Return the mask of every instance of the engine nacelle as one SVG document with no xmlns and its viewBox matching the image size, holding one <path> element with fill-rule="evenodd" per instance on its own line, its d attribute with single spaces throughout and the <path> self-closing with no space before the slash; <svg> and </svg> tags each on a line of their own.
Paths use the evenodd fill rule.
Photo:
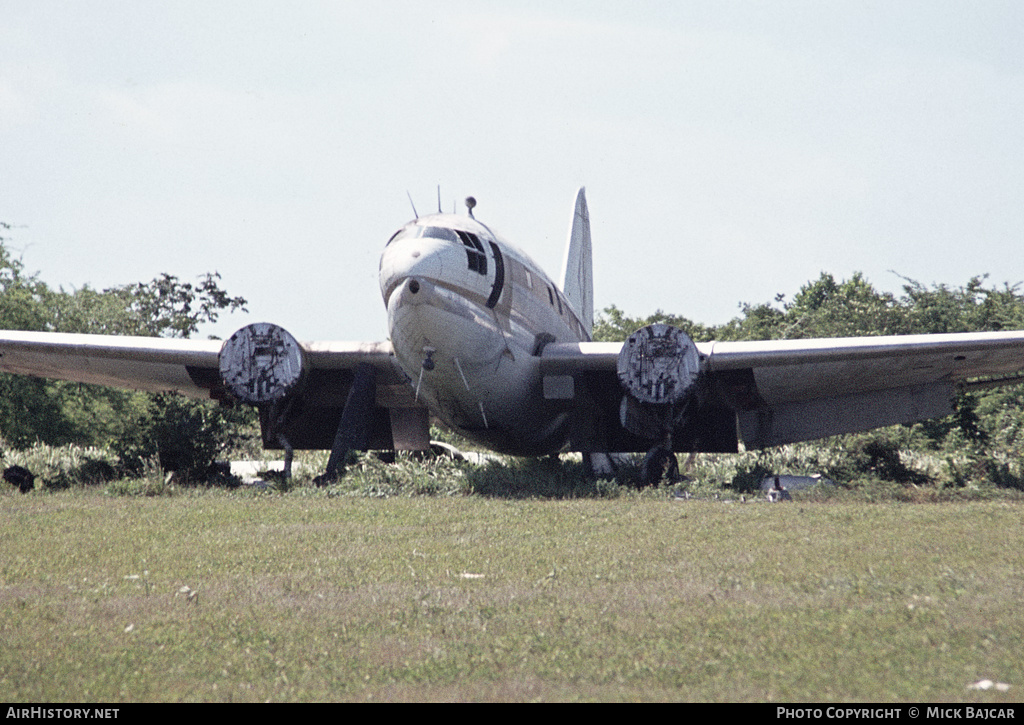
<svg viewBox="0 0 1024 725">
<path fill-rule="evenodd" d="M 262 405 L 281 401 L 298 391 L 304 381 L 307 368 L 303 349 L 294 337 L 283 328 L 269 323 L 254 323 L 241 328 L 223 344 L 219 357 L 219 367 L 221 378 L 230 392 L 243 402 L 255 405 Z"/>
<path fill-rule="evenodd" d="M 701 364 L 700 355 L 690 337 L 684 331 L 669 325 L 658 323 L 641 328 L 632 334 L 623 345 L 618 358 L 617 367 L 618 378 L 623 387 L 633 398 L 642 403 L 661 405 L 670 405 L 682 402 L 699 378 Z"/>
</svg>

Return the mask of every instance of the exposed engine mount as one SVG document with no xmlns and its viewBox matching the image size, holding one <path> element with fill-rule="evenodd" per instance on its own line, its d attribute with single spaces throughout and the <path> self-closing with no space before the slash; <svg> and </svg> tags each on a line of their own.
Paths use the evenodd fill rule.
<svg viewBox="0 0 1024 725">
<path fill-rule="evenodd" d="M 660 323 L 637 329 L 624 343 L 618 358 L 617 367 L 618 378 L 624 389 L 638 401 L 644 403 L 663 405 L 682 402 L 697 380 L 700 372 L 700 355 L 690 337 L 680 329 Z"/>
<path fill-rule="evenodd" d="M 279 326 L 269 323 L 254 323 L 239 329 L 223 344 L 219 358 L 219 368 L 221 377 L 228 390 L 242 402 L 259 406 L 283 401 L 301 388 L 307 368 L 302 347 L 292 335 Z"/>
<path fill-rule="evenodd" d="M 673 451 L 673 430 L 684 419 L 692 401 L 701 397 L 698 391 L 701 369 L 701 357 L 692 340 L 685 332 L 669 325 L 658 323 L 641 328 L 632 334 L 623 345 L 617 361 L 618 378 L 625 391 L 620 408 L 620 422 L 625 429 L 635 435 L 655 441 L 644 460 L 643 475 L 645 483 L 655 483 L 664 476 L 673 479 L 678 475 L 678 464 Z"/>
</svg>

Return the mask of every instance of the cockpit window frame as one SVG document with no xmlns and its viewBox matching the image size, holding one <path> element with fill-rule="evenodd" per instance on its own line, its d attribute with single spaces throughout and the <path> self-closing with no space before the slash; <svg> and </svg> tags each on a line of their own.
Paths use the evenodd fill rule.
<svg viewBox="0 0 1024 725">
<path fill-rule="evenodd" d="M 462 245 L 466 249 L 468 269 L 486 277 L 488 273 L 488 262 L 487 253 L 478 235 L 474 233 L 449 227 L 420 224 L 411 224 L 397 231 L 388 241 L 386 246 L 401 239 L 412 238 L 431 238 Z"/>
</svg>

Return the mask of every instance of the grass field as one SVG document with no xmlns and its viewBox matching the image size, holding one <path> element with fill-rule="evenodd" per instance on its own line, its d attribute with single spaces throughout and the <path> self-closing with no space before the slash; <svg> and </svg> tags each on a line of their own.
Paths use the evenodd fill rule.
<svg viewBox="0 0 1024 725">
<path fill-rule="evenodd" d="M 675 499 L 666 491 L 561 500 L 475 496 L 366 497 L 304 487 L 288 491 L 200 490 L 157 496 L 109 496 L 100 488 L 74 488 L 61 492 L 0 495 L 0 701 L 598 700 L 779 701 L 1015 701 L 1024 689 L 1024 549 L 1023 504 L 1018 499 L 918 504 L 809 499 L 777 504 Z M 1011 684 L 1009 692 L 969 691 L 967 685 L 983 678 Z"/>
</svg>

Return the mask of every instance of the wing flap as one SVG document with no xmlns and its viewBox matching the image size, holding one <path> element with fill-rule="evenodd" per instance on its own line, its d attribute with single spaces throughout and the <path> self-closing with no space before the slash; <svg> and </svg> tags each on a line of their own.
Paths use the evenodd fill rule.
<svg viewBox="0 0 1024 725">
<path fill-rule="evenodd" d="M 840 434 L 865 431 L 884 426 L 914 422 L 947 415 L 952 412 L 953 385 L 938 383 L 936 384 L 911 386 L 800 401 L 780 403 L 776 405 L 737 411 L 737 421 L 741 437 L 748 448 L 758 448 L 817 439 Z"/>
</svg>

